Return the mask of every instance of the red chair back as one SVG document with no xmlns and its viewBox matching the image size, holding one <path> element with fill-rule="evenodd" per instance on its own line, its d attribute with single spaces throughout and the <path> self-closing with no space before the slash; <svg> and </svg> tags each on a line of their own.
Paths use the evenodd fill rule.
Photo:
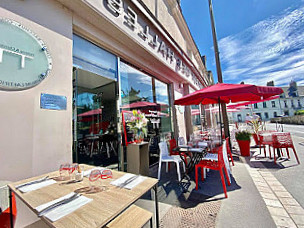
<svg viewBox="0 0 304 228">
<path fill-rule="evenodd" d="M 278 148 L 293 147 L 293 142 L 291 136 L 289 132 L 279 132 L 277 133 L 272 133 L 273 145 L 274 147 Z"/>
<path fill-rule="evenodd" d="M 10 224 L 10 208 L 8 208 L 1 213 L 0 214 L 0 227 L 11 227 Z M 16 201 L 14 193 L 12 193 L 12 208 L 13 220 L 13 224 L 15 224 L 17 214 Z"/>
<path fill-rule="evenodd" d="M 170 141 L 169 139 L 169 148 L 170 152 L 169 150 L 170 155 L 174 154 L 173 149 L 177 147 L 176 140 L 175 139 L 171 139 Z"/>
</svg>

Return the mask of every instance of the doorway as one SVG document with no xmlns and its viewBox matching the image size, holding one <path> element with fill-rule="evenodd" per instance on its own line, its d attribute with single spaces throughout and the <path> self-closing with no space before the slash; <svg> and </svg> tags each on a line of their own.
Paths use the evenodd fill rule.
<svg viewBox="0 0 304 228">
<path fill-rule="evenodd" d="M 73 96 L 73 160 L 74 162 L 106 167 L 117 168 L 118 164 L 118 153 L 117 120 L 117 95 L 117 81 L 107 77 L 78 68 L 74 67 L 73 72 L 73 85 L 74 89 Z"/>
</svg>

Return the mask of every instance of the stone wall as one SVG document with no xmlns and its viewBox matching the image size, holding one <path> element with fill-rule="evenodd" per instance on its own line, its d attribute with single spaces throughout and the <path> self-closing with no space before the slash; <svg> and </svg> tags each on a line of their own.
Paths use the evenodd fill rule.
<svg viewBox="0 0 304 228">
<path fill-rule="evenodd" d="M 304 115 L 296 115 L 298 116 L 285 117 L 281 117 L 273 118 L 269 121 L 272 123 L 276 123 L 276 122 L 284 124 L 295 124 L 300 125 L 304 124 Z"/>
</svg>

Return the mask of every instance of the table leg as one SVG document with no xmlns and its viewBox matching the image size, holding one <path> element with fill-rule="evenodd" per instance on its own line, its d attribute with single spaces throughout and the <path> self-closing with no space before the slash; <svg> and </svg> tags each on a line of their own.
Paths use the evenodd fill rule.
<svg viewBox="0 0 304 228">
<path fill-rule="evenodd" d="M 11 189 L 9 187 L 9 199 L 10 213 L 10 227 L 12 228 L 14 227 L 13 220 L 13 207 L 12 203 L 13 205 L 12 201 L 13 199 L 11 198 L 13 198 Z"/>
<path fill-rule="evenodd" d="M 156 221 L 156 227 L 159 228 L 159 211 L 158 204 L 157 189 L 157 185 L 158 184 L 154 185 L 153 189 L 154 191 L 155 197 L 154 201 L 155 199 L 155 205 Z"/>
</svg>

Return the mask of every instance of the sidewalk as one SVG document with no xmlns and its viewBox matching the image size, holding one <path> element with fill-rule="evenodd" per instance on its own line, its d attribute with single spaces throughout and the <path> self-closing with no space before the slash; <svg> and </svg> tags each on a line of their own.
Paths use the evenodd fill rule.
<svg viewBox="0 0 304 228">
<path fill-rule="evenodd" d="M 161 227 L 183 227 L 176 221 L 183 219 L 187 220 L 187 227 L 253 227 L 304 227 L 304 210 L 284 187 L 269 170 L 273 165 L 273 161 L 266 159 L 266 163 L 261 162 L 260 158 L 256 156 L 258 152 L 258 148 L 251 148 L 252 157 L 245 158 L 238 155 L 238 151 L 234 151 L 235 166 L 232 167 L 232 182 L 231 186 L 227 186 L 228 194 L 228 199 L 225 200 L 219 174 L 219 172 L 210 170 L 207 174 L 207 179 L 203 182 L 199 181 L 199 190 L 195 190 L 194 172 L 190 174 L 191 182 L 183 181 L 183 185 L 187 187 L 187 192 L 183 193 L 181 187 L 177 182 L 176 171 L 174 165 L 168 173 L 165 172 L 165 167 L 162 171 L 162 176 L 159 185 L 159 197 L 161 214 L 159 219 L 162 219 Z M 215 216 L 213 224 L 207 216 L 201 219 L 199 225 L 195 213 L 195 209 L 204 205 L 206 205 L 204 210 L 209 207 L 215 207 L 214 202 L 219 203 L 220 207 L 219 211 L 210 212 L 210 216 Z M 157 166 L 150 169 L 151 175 L 157 177 Z M 170 207 L 182 211 L 175 213 L 171 213 Z M 149 207 L 152 212 L 154 207 Z M 268 164 L 267 168 L 262 164 Z M 168 219 L 169 215 L 174 217 Z"/>
</svg>

